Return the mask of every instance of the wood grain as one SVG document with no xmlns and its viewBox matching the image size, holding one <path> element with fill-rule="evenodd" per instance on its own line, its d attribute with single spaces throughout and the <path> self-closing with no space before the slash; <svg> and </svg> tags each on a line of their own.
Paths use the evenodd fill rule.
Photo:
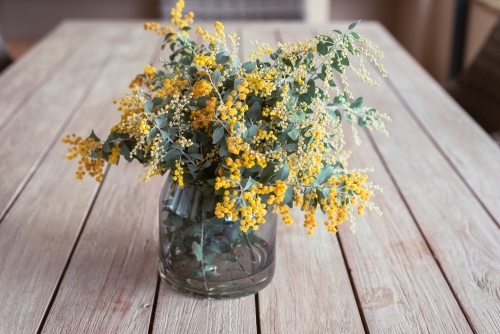
<svg viewBox="0 0 500 334">
<path fill-rule="evenodd" d="M 173 290 L 166 283 L 161 282 L 156 309 L 153 332 L 160 333 L 256 333 L 257 329 L 255 300 L 254 296 L 235 300 L 213 301 L 203 300 L 185 296 Z M 225 24 L 225 32 L 230 33 L 237 31 L 238 27 L 233 24 Z M 190 37 L 200 44 L 201 41 L 200 35 L 194 35 Z M 196 23 L 205 29 L 209 28 L 208 23 Z M 166 59 L 166 51 L 159 54 Z"/>
<path fill-rule="evenodd" d="M 384 81 L 379 88 L 366 91 L 365 100 L 372 101 L 372 105 L 388 113 L 395 120 L 389 125 L 390 136 L 388 140 L 376 132 L 371 135 L 383 160 L 401 192 L 444 274 L 466 317 L 473 330 L 478 333 L 496 332 L 500 327 L 500 264 L 498 257 L 500 250 L 500 230 L 473 195 L 431 140 L 422 130 Z M 384 50 L 388 58 L 395 62 L 401 61 L 400 68 L 410 68 L 410 64 L 391 56 L 394 50 Z M 472 147 L 463 147 L 463 151 L 470 152 Z M 499 180 L 489 180 L 498 186 Z"/>
<path fill-rule="evenodd" d="M 86 28 L 79 25 L 67 25 L 61 24 L 55 30 L 44 38 L 26 54 L 5 70 L 0 77 L 0 130 L 13 115 L 24 104 L 42 87 L 45 81 L 55 73 L 88 36 L 85 32 Z"/>
<path fill-rule="evenodd" d="M 43 333 L 144 333 L 148 331 L 157 282 L 157 265 L 158 249 L 157 214 L 158 200 L 162 184 L 160 178 L 143 185 L 137 178 L 144 168 L 139 163 L 133 163 L 110 168 L 94 204 L 79 242 L 43 329 Z"/>
<path fill-rule="evenodd" d="M 354 151 L 349 163 L 351 168 L 361 168 L 374 167 L 374 173 L 368 173 L 369 180 L 383 189 L 383 193 L 376 192 L 376 196 L 372 200 L 385 211 L 382 216 L 367 210 L 366 217 L 358 217 L 355 236 L 345 228 L 340 230 L 340 240 L 351 272 L 370 333 L 471 333 L 471 329 L 441 271 L 393 182 L 384 167 L 372 144 L 364 132 L 359 133 L 363 144 L 359 147 L 355 147 L 350 132 L 346 131 L 347 147 Z M 352 84 L 351 88 L 356 94 L 366 96 L 366 90 L 374 88 Z M 369 100 L 364 102 L 370 104 Z"/>
<path fill-rule="evenodd" d="M 57 142 L 52 148 L 0 225 L 0 295 L 1 304 L 0 313 L 0 333 L 35 333 L 41 323 L 64 269 L 88 211 L 95 197 L 98 186 L 96 182 L 88 178 L 80 182 L 76 181 L 74 175 L 76 163 L 69 163 L 64 158 L 67 147 L 59 142 L 62 135 L 58 136 Z M 157 37 L 143 32 L 139 25 L 133 25 L 134 29 L 128 33 L 129 37 L 121 42 L 112 61 L 106 69 L 102 69 L 102 75 L 64 132 L 75 132 L 85 136 L 93 127 L 98 134 L 108 130 L 110 126 L 118 121 L 119 115 L 112 101 L 122 96 L 127 90 L 128 84 L 135 74 L 141 72 L 152 55 L 154 42 Z M 120 33 L 131 27 L 122 24 L 115 28 Z M 108 44 L 101 47 L 110 53 L 112 46 Z M 134 185 L 135 176 L 129 180 Z M 95 242 L 88 245 L 93 247 Z"/>
<path fill-rule="evenodd" d="M 411 112 L 439 148 L 452 163 L 454 168 L 492 215 L 500 226 L 500 191 L 497 183 L 491 180 L 500 180 L 500 146 L 491 139 L 484 131 L 425 71 L 390 35 L 381 25 L 376 28 L 362 31 L 362 34 L 374 40 L 387 55 L 386 66 L 390 74 L 388 78 L 392 89 L 397 91 L 404 104 L 409 106 Z"/>
<path fill-rule="evenodd" d="M 0 183 L 2 187 L 0 194 L 0 221 L 37 167 L 66 124 L 69 118 L 80 105 L 88 92 L 89 87 L 101 73 L 106 60 L 110 61 L 112 47 L 124 31 L 122 26 L 105 26 L 93 25 L 81 47 L 76 50 L 70 59 L 61 66 L 56 73 L 46 81 L 41 89 L 18 111 L 14 117 L 0 132 L 0 162 Z M 32 60 L 36 62 L 36 54 L 32 54 Z M 29 76 L 29 72 L 24 75 Z"/>
<path fill-rule="evenodd" d="M 380 88 L 361 90 L 366 102 L 389 113 L 395 121 L 389 125 L 390 139 L 375 134 L 362 138 L 366 141 L 352 160 L 353 165 L 376 166 L 371 178 L 386 191 L 375 198 L 385 213 L 382 217 L 371 215 L 358 220 L 357 234 L 353 236 L 341 225 L 340 239 L 318 227 L 314 237 L 309 237 L 301 226 L 302 216 L 298 210 L 292 211 L 296 221 L 292 226 L 279 226 L 276 274 L 272 283 L 258 294 L 259 319 L 253 297 L 221 302 L 204 301 L 183 296 L 161 283 L 156 306 L 156 314 L 152 314 L 157 278 L 157 199 L 162 181 L 158 179 L 146 185 L 135 181 L 142 168 L 137 164 L 112 167 L 100 189 L 93 180 L 74 181 L 74 171 L 64 158 L 66 147 L 58 142 L 62 132 L 74 132 L 84 135 L 92 128 L 103 134 L 120 118 L 111 101 L 121 97 L 132 77 L 151 60 L 156 36 L 141 32 L 140 23 L 92 22 L 79 21 L 66 23 L 20 61 L 37 73 L 32 79 L 20 66 L 16 75 L 5 73 L 0 77 L 0 106 L 7 105 L 7 122 L 0 130 L 0 211 L 4 217 L 0 224 L 0 333 L 108 332 L 133 333 L 148 331 L 152 319 L 155 333 L 255 333 L 260 326 L 261 333 L 352 333 L 365 332 L 355 297 L 355 291 L 369 332 L 468 333 L 495 333 L 500 329 L 500 230 L 482 205 L 498 218 L 499 151 L 484 134 L 376 23 L 360 25 L 360 33 L 371 37 L 386 53 L 392 86 L 383 83 Z M 287 40 L 301 39 L 313 31 L 313 26 L 294 23 L 236 25 L 242 35 L 242 52 L 248 54 L 248 39 L 273 42 L 277 36 Z M 59 60 L 34 66 L 36 55 L 47 53 L 47 45 L 57 48 Z M 29 88 L 23 93 L 4 87 L 10 79 Z M 70 41 L 75 32 L 77 43 L 64 49 L 58 41 Z M 483 201 L 478 203 L 469 188 Z"/>
<path fill-rule="evenodd" d="M 255 300 L 254 296 L 231 300 L 213 301 L 197 299 L 183 295 L 174 290 L 162 281 L 160 288 L 157 307 L 154 322 L 153 333 L 169 333 L 184 334 L 193 333 L 200 334 L 223 333 L 257 333 L 257 328 L 255 304 Z"/>
<path fill-rule="evenodd" d="M 439 268 L 392 181 L 368 139 L 363 133 L 359 134 L 364 143 L 359 147 L 355 145 L 350 131 L 346 129 L 345 138 L 347 143 L 346 147 L 354 152 L 349 162 L 349 168 L 360 168 L 375 167 L 375 173 L 369 173 L 369 179 L 383 188 L 383 193 L 374 198 L 377 205 L 383 207 L 385 212 L 382 217 L 369 211 L 367 217 L 358 217 L 355 236 L 351 233 L 347 226 L 342 226 L 339 233 L 342 247 L 359 299 L 369 332 L 376 333 L 399 332 L 397 333 L 472 332 L 461 310 Z M 365 96 L 372 88 L 358 80 L 350 80 L 350 87 L 356 96 Z M 311 30 L 309 38 L 340 27 L 332 25 Z M 294 39 L 297 34 L 282 28 L 281 33 L 285 41 Z M 308 36 L 298 33 L 302 40 Z"/>
<path fill-rule="evenodd" d="M 309 237 L 302 226 L 303 214 L 299 209 L 293 209 L 293 216 L 295 223 L 291 226 L 285 226 L 279 221 L 278 234 L 278 240 L 275 277 L 269 286 L 259 293 L 260 325 L 263 333 L 323 333 L 327 332 L 344 333 L 364 333 L 363 325 L 337 238 L 334 234 L 330 234 L 320 227 L 316 231 L 314 237 Z M 298 31 L 291 27 L 276 27 L 270 28 L 266 26 L 259 28 L 255 27 L 243 29 L 242 44 L 249 45 L 249 40 L 257 40 L 274 46 L 279 38 L 281 42 L 295 40 L 301 40 L 312 37 L 312 33 L 306 29 Z M 317 218 L 323 222 L 324 218 Z"/>
<path fill-rule="evenodd" d="M 260 325 L 263 333 L 364 333 L 362 322 L 336 235 L 329 233 L 320 225 L 313 236 L 308 236 L 306 230 L 302 227 L 303 213 L 295 207 L 291 212 L 295 222 L 289 226 L 285 226 L 282 222 L 278 222 L 278 234 L 275 275 L 270 285 L 258 293 L 260 320 Z M 325 217 L 318 215 L 316 219 L 320 222 L 324 221 Z"/>
</svg>

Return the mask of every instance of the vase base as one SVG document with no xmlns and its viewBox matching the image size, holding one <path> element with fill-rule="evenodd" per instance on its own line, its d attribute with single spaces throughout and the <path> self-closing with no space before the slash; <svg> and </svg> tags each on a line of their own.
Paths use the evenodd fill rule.
<svg viewBox="0 0 500 334">
<path fill-rule="evenodd" d="M 215 300 L 240 298 L 254 294 L 263 289 L 270 283 L 274 275 L 274 264 L 269 265 L 259 272 L 253 275 L 234 280 L 226 281 L 206 281 L 181 277 L 178 276 L 173 273 L 166 270 L 161 260 L 159 263 L 159 273 L 162 280 L 176 290 L 184 294 L 204 299 Z"/>
</svg>

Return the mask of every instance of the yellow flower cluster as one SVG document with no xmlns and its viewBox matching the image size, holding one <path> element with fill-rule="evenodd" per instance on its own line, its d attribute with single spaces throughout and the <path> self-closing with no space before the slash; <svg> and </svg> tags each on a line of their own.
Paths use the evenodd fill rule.
<svg viewBox="0 0 500 334">
<path fill-rule="evenodd" d="M 244 116 L 244 114 L 248 109 L 248 105 L 244 104 L 240 101 L 234 102 L 236 96 L 246 98 L 246 94 L 244 93 L 245 89 L 244 85 L 240 85 L 242 90 L 240 91 L 239 96 L 237 91 L 233 90 L 225 103 L 220 105 L 219 109 L 220 115 L 220 119 L 224 121 L 228 120 L 229 126 L 229 130 L 232 132 L 237 121 L 242 120 Z"/>
<path fill-rule="evenodd" d="M 254 138 L 255 141 L 265 141 L 263 142 L 276 141 L 277 139 L 277 138 L 273 130 L 268 131 L 260 129 L 259 128 L 256 135 Z M 265 116 L 268 116 L 266 115 L 262 114 Z"/>
<path fill-rule="evenodd" d="M 196 34 L 203 34 L 202 36 L 202 40 L 208 40 L 211 44 L 216 45 L 218 45 L 217 41 L 224 42 L 226 37 L 224 31 L 224 26 L 221 22 L 217 21 L 216 21 L 214 25 L 215 29 L 215 32 L 213 36 L 207 31 L 209 30 L 203 31 L 199 26 L 196 30 Z"/>
<path fill-rule="evenodd" d="M 211 54 L 206 55 L 200 54 L 195 54 L 194 61 L 194 65 L 199 66 L 210 66 L 216 63 L 215 55 Z"/>
<path fill-rule="evenodd" d="M 175 25 L 176 27 L 181 28 L 188 26 L 188 25 L 193 23 L 194 16 L 194 12 L 190 12 L 184 16 L 183 20 L 182 12 L 184 8 L 185 4 L 185 0 L 178 0 L 178 2 L 174 5 L 176 6 L 171 9 L 171 23 Z"/>
<path fill-rule="evenodd" d="M 125 133 L 132 134 L 136 136 L 139 136 L 144 133 L 139 130 L 140 125 L 143 123 L 143 119 L 142 115 L 144 108 L 144 102 L 135 94 L 132 95 L 126 94 L 125 97 L 118 102 L 118 109 L 121 113 L 121 117 L 120 122 L 113 126 L 110 130 L 112 132 Z M 135 88 L 133 92 L 138 92 Z"/>
<path fill-rule="evenodd" d="M 193 97 L 196 98 L 203 96 L 207 96 L 212 90 L 212 84 L 203 79 L 196 82 L 193 86 Z"/>
<path fill-rule="evenodd" d="M 145 120 L 143 118 L 140 123 L 139 130 L 143 135 L 147 135 L 149 132 L 151 128 L 150 125 L 146 124 Z"/>
<path fill-rule="evenodd" d="M 178 160 L 175 164 L 175 169 L 173 172 L 173 180 L 177 182 L 181 187 L 184 186 L 183 176 L 184 172 L 182 167 L 184 164 L 184 162 L 179 162 Z"/>
<path fill-rule="evenodd" d="M 204 108 L 198 109 L 191 111 L 190 118 L 195 129 L 207 129 L 211 122 L 213 122 L 215 118 L 215 108 L 217 101 L 217 97 L 212 97 L 206 101 L 206 107 Z"/>
<path fill-rule="evenodd" d="M 76 174 L 76 178 L 81 180 L 87 171 L 91 177 L 95 177 L 97 182 L 101 182 L 104 176 L 103 172 L 104 160 L 100 159 L 102 157 L 95 159 L 90 156 L 90 152 L 97 148 L 101 148 L 103 143 L 97 142 L 92 138 L 90 137 L 83 139 L 79 136 L 74 135 L 68 135 L 62 139 L 63 143 L 71 145 L 66 156 L 67 160 L 72 160 L 80 156 L 78 163 L 79 165 Z M 100 152 L 98 154 L 102 155 Z"/>
<path fill-rule="evenodd" d="M 338 178 L 334 176 L 329 179 L 327 183 L 331 188 L 328 198 L 324 198 L 319 201 L 321 209 L 326 213 L 328 218 L 324 223 L 329 232 L 337 232 L 337 226 L 349 219 L 348 206 L 339 202 L 337 190 L 340 184 L 344 183 L 344 188 L 343 193 L 347 195 L 350 189 L 363 201 L 368 201 L 372 192 L 366 188 L 362 186 L 368 177 L 359 173 L 345 174 Z M 302 204 L 302 210 L 306 212 L 305 216 L 304 227 L 308 228 L 308 234 L 312 235 L 317 225 L 315 217 L 315 207 L 310 205 L 310 200 L 317 199 L 318 197 L 316 189 L 313 189 L 311 193 L 306 196 L 306 200 Z M 360 204 L 357 208 L 359 216 L 364 214 L 365 204 Z M 355 205 L 357 201 L 357 196 L 350 196 L 350 204 Z M 342 201 L 346 200 L 347 196 L 343 194 Z"/>
<path fill-rule="evenodd" d="M 153 66 L 149 65 L 147 65 L 144 70 L 144 74 L 148 79 L 152 79 L 156 74 L 156 70 Z"/>
<path fill-rule="evenodd" d="M 162 36 L 167 34 L 168 33 L 173 33 L 174 31 L 174 29 L 168 26 L 161 26 L 159 23 L 155 22 L 146 22 L 144 25 L 144 29 L 147 30 L 149 30 L 155 32 L 157 35 Z"/>
<path fill-rule="evenodd" d="M 113 147 L 111 148 L 111 152 L 109 156 L 108 161 L 111 164 L 117 164 L 121 152 L 119 143 L 114 143 Z"/>
<path fill-rule="evenodd" d="M 238 190 L 226 190 L 224 193 L 223 201 L 217 203 L 214 213 L 218 218 L 239 219 L 240 223 L 240 227 L 243 232 L 247 232 L 251 228 L 257 231 L 259 224 L 265 223 L 265 216 L 267 213 L 268 206 L 276 205 L 282 201 L 287 187 L 284 182 L 278 181 L 275 186 L 266 186 L 260 183 L 252 186 L 247 190 L 241 192 Z M 285 209 L 285 207 L 279 206 L 280 211 L 285 214 L 285 221 L 290 225 L 293 221 L 289 215 L 290 211 Z M 230 188 L 233 182 L 224 183 L 220 177 L 218 181 L 224 185 L 223 188 Z M 262 202 L 261 195 L 269 195 L 267 202 Z M 236 204 L 241 201 L 245 201 L 245 205 L 236 207 Z"/>
<path fill-rule="evenodd" d="M 281 214 L 283 221 L 286 225 L 289 225 L 293 223 L 293 219 L 291 216 L 291 211 L 288 205 L 286 205 L 282 204 L 278 206 L 279 212 Z"/>
<path fill-rule="evenodd" d="M 317 226 L 315 215 L 318 208 L 327 214 L 326 226 L 329 231 L 336 232 L 338 225 L 347 220 L 353 221 L 352 211 L 363 216 L 365 208 L 374 209 L 373 203 L 368 202 L 374 186 L 365 183 L 366 175 L 345 170 L 347 156 L 342 150 L 344 144 L 341 119 L 349 116 L 354 124 L 384 131 L 382 118 L 374 108 L 356 108 L 343 72 L 347 56 L 360 59 L 362 65 L 352 71 L 366 82 L 373 84 L 359 57 L 363 55 L 378 67 L 375 57 L 382 55 L 363 39 L 359 40 L 351 31 L 343 35 L 331 32 L 301 43 L 278 43 L 276 51 L 266 43 L 255 44 L 257 50 L 251 54 L 250 61 L 238 61 L 238 38 L 236 34 L 226 36 L 222 22 L 216 22 L 214 33 L 196 28 L 205 44 L 200 46 L 185 37 L 194 17 L 193 13 L 183 14 L 186 0 L 179 0 L 171 12 L 173 28 L 154 22 L 145 23 L 144 28 L 166 36 L 163 47 L 168 44 L 173 52 L 169 61 L 161 59 L 161 71 L 149 64 L 131 83 L 132 93 L 119 101 L 120 121 L 112 127 L 107 141 L 99 143 L 90 138 L 68 137 L 63 140 L 72 146 L 67 158 L 81 157 L 77 173 L 79 179 L 86 173 L 101 181 L 104 161 L 114 164 L 118 163 L 121 151 L 130 148 L 129 158 L 138 159 L 147 169 L 141 177 L 146 181 L 152 176 L 170 171 L 175 181 L 182 186 L 187 183 L 214 189 L 217 199 L 215 216 L 241 221 L 241 230 L 257 229 L 269 208 L 281 214 L 286 225 L 293 222 L 289 205 L 293 203 L 304 211 L 304 225 L 311 235 Z M 269 54 L 275 63 L 264 63 L 261 58 Z M 336 94 L 331 104 L 330 92 Z M 336 78 L 333 70 L 341 72 Z M 127 147 L 120 143 L 126 139 Z"/>
<path fill-rule="evenodd" d="M 186 88 L 189 83 L 189 81 L 178 76 L 176 76 L 172 78 L 168 78 L 164 79 L 163 84 L 163 88 L 159 88 L 157 91 L 157 97 L 161 97 L 169 95 L 176 95 L 180 94 L 180 92 Z"/>
<path fill-rule="evenodd" d="M 246 80 L 248 80 L 248 87 L 249 91 L 253 92 L 253 94 L 262 96 L 263 97 L 269 96 L 276 89 L 275 80 L 277 73 L 275 69 L 272 69 L 264 73 L 257 71 L 252 72 L 245 75 Z"/>
<path fill-rule="evenodd" d="M 138 75 L 133 79 L 129 85 L 129 88 L 135 88 L 142 86 L 145 82 L 145 78 L 148 79 L 153 79 L 156 74 L 156 70 L 153 66 L 149 65 L 147 65 L 144 70 L 144 71 L 143 75 Z"/>
</svg>

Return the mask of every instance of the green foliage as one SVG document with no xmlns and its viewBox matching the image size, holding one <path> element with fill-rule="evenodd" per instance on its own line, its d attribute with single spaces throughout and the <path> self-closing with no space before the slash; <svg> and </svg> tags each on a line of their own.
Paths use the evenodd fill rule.
<svg viewBox="0 0 500 334">
<path fill-rule="evenodd" d="M 281 44 L 274 51 L 268 44 L 259 44 L 247 61 L 241 62 L 237 54 L 237 40 L 225 36 L 222 25 L 216 24 L 216 32 L 212 35 L 203 31 L 205 44 L 198 44 L 188 38 L 189 25 L 177 23 L 177 29 L 165 29 L 164 45 L 169 47 L 171 53 L 158 70 L 149 65 L 134 81 L 139 87 L 120 101 L 121 120 L 103 143 L 92 131 L 90 137 L 103 145 L 92 147 L 89 151 L 90 158 L 96 160 L 117 161 L 115 143 L 119 148 L 119 153 L 128 161 L 136 159 L 147 168 L 141 177 L 147 181 L 150 177 L 170 171 L 179 185 L 190 184 L 213 194 L 213 200 L 204 204 L 204 208 L 223 216 L 231 210 L 223 211 L 220 207 L 232 203 L 240 220 L 246 208 L 251 207 L 253 223 L 259 218 L 254 213 L 267 206 L 292 205 L 293 201 L 307 203 L 302 208 L 315 207 L 323 200 L 326 204 L 340 209 L 352 202 L 352 198 L 361 198 L 362 190 L 351 192 L 345 190 L 347 177 L 356 174 L 344 168 L 346 156 L 343 152 L 342 123 L 386 132 L 383 123 L 387 118 L 375 109 L 363 105 L 363 98 L 354 96 L 348 89 L 347 75 L 349 67 L 371 86 L 376 84 L 369 76 L 360 59 L 365 56 L 385 75 L 385 71 L 376 59 L 383 55 L 355 31 L 358 21 L 349 25 L 347 33 L 335 30 L 301 43 Z M 207 253 L 194 241 L 191 245 L 193 255 L 199 262 L 205 252 L 205 264 L 209 265 L 214 249 Z M 168 226 L 180 227 L 183 221 L 169 220 L 164 223 Z M 228 228 L 224 233 L 229 240 L 237 235 Z M 273 62 L 263 62 L 262 57 L 267 54 Z M 244 232 L 254 225 L 239 226 Z M 332 192 L 338 194 L 334 202 Z"/>
</svg>

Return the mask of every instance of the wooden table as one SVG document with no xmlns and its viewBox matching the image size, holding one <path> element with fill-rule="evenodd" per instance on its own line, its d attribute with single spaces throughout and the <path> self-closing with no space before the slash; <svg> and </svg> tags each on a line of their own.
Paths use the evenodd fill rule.
<svg viewBox="0 0 500 334">
<path fill-rule="evenodd" d="M 351 88 L 371 105 L 387 112 L 395 120 L 389 124 L 390 138 L 362 132 L 363 145 L 354 150 L 351 166 L 374 166 L 370 179 L 385 191 L 374 199 L 384 212 L 381 217 L 371 213 L 358 219 L 356 236 L 344 224 L 337 235 L 318 230 L 314 237 L 308 237 L 296 212 L 296 224 L 279 228 L 276 276 L 269 287 L 254 296 L 236 300 L 211 302 L 182 296 L 160 281 L 157 272 L 157 200 L 163 180 L 159 178 L 147 184 L 136 181 L 142 167 L 138 163 L 109 168 L 102 185 L 88 179 L 78 183 L 74 178 L 74 165 L 64 159 L 67 147 L 59 142 L 64 134 L 74 132 L 85 135 L 93 128 L 103 134 L 120 118 L 112 102 L 126 92 L 129 81 L 149 63 L 156 63 L 159 37 L 142 31 L 141 22 L 66 21 L 0 76 L 0 333 L 147 333 L 389 333 L 500 333 L 500 149 L 377 22 L 361 23 L 358 33 L 373 40 L 386 54 L 385 63 L 390 75 L 378 88 L 370 88 L 353 81 Z M 242 52 L 248 54 L 250 40 L 274 42 L 304 39 L 331 28 L 348 28 L 346 21 L 320 26 L 293 24 L 226 24 L 227 31 L 237 31 L 242 37 Z"/>
</svg>

